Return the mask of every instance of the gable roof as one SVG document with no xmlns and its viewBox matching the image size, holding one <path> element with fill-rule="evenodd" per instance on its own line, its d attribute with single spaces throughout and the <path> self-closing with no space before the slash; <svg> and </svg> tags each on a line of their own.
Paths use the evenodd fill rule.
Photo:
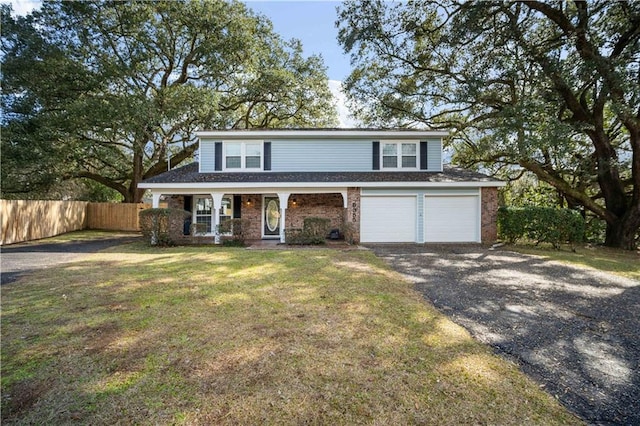
<svg viewBox="0 0 640 426">
<path fill-rule="evenodd" d="M 273 184 L 294 183 L 324 184 L 331 183 L 338 185 L 346 183 L 424 183 L 470 183 L 474 186 L 502 186 L 504 182 L 480 173 L 452 166 L 445 166 L 442 172 L 425 171 L 393 172 L 378 171 L 364 172 L 232 172 L 223 172 L 201 173 L 197 161 L 145 180 L 141 184 L 141 188 L 158 186 L 162 183 L 169 187 L 173 184 L 203 184 L 208 183 L 218 185 L 230 184 L 234 185 L 241 184 Z"/>
</svg>

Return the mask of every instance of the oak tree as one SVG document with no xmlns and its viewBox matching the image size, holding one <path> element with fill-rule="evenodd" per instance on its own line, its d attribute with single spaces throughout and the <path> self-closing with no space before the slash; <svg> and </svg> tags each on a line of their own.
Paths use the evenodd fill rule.
<svg viewBox="0 0 640 426">
<path fill-rule="evenodd" d="M 44 187 L 57 179 L 89 179 L 120 192 L 125 202 L 139 202 L 143 194 L 137 187 L 139 182 L 192 159 L 197 148 L 194 132 L 199 129 L 332 126 L 336 121 L 336 114 L 322 59 L 316 56 L 304 57 L 299 41 L 283 41 L 266 17 L 255 14 L 239 1 L 216 1 L 100 2 L 46 2 L 32 16 L 13 18 L 5 6 L 2 13 L 3 108 L 9 112 L 3 119 L 3 183 L 3 193 L 29 191 L 29 184 Z M 26 170 L 41 170 L 42 176 L 35 180 Z"/>
<path fill-rule="evenodd" d="M 511 177 L 532 173 L 561 192 L 571 206 L 579 206 L 607 222 L 605 245 L 630 249 L 637 244 L 640 219 L 640 3 L 628 1 L 525 1 L 503 2 L 411 1 L 402 4 L 363 0 L 346 2 L 339 11 L 339 39 L 346 51 L 351 53 L 354 68 L 346 83 L 346 89 L 360 118 L 375 126 L 426 126 L 453 129 L 451 144 L 455 151 L 454 159 L 466 166 L 478 166 Z"/>
</svg>

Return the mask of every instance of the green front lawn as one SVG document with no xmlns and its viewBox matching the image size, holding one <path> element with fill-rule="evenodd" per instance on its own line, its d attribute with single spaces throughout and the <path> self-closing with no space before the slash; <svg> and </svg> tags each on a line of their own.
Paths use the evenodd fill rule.
<svg viewBox="0 0 640 426">
<path fill-rule="evenodd" d="M 565 263 L 581 265 L 633 279 L 640 280 L 640 251 L 628 251 L 598 246 L 584 245 L 586 246 L 563 246 L 559 249 L 555 249 L 547 244 L 541 244 L 537 246 L 530 244 L 520 244 L 507 245 L 506 248 L 517 252 L 542 256 L 547 258 Z"/>
<path fill-rule="evenodd" d="M 577 420 L 515 367 L 472 339 L 468 333 L 425 303 L 408 282 L 367 251 L 310 250 L 264 251 L 210 247 L 151 249 L 133 243 L 87 257 L 81 261 L 37 273 L 2 288 L 2 424 L 359 424 L 580 424 Z"/>
</svg>

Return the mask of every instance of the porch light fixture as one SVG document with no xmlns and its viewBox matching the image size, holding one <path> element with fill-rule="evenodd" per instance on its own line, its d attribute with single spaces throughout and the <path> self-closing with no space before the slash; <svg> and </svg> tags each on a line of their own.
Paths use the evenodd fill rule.
<svg viewBox="0 0 640 426">
<path fill-rule="evenodd" d="M 297 205 L 297 199 L 295 198 L 292 199 L 292 204 L 295 205 Z"/>
<path fill-rule="evenodd" d="M 248 206 L 251 206 L 252 203 L 250 198 L 248 198 L 246 202 L 247 207 Z"/>
</svg>

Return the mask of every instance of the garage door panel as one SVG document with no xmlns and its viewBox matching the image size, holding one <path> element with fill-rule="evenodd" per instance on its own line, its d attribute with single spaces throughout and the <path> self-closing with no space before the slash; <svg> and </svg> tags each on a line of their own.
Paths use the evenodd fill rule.
<svg viewBox="0 0 640 426">
<path fill-rule="evenodd" d="M 477 242 L 479 239 L 479 223 L 478 196 L 427 196 L 425 199 L 425 242 Z"/>
<path fill-rule="evenodd" d="M 402 197 L 392 196 L 381 196 L 377 197 L 361 197 L 361 242 L 416 242 L 416 209 L 417 201 L 415 196 Z"/>
</svg>

